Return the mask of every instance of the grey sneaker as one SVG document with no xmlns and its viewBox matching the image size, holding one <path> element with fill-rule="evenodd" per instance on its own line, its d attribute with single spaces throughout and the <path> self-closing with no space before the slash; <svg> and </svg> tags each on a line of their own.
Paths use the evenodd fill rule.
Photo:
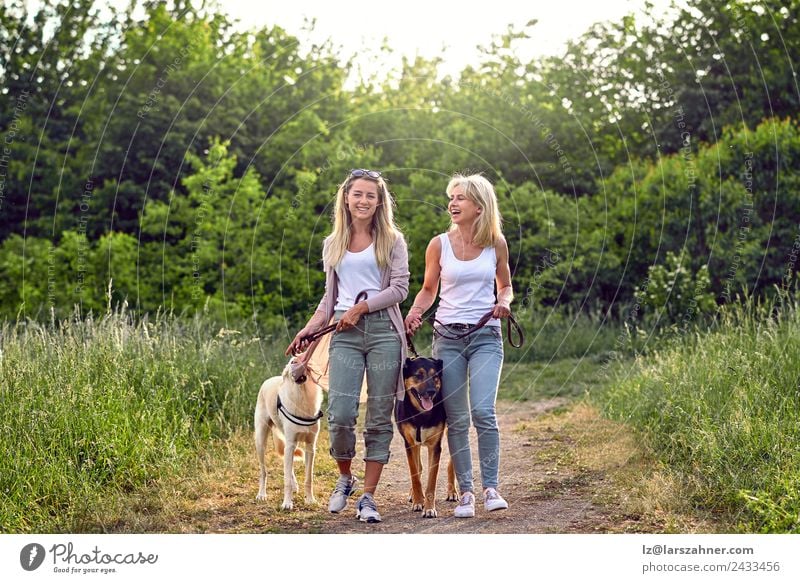
<svg viewBox="0 0 800 583">
<path fill-rule="evenodd" d="M 332 513 L 338 513 L 345 509 L 347 505 L 347 499 L 355 490 L 357 479 L 353 476 L 340 475 L 337 481 L 329 500 L 329 511 Z"/>
<path fill-rule="evenodd" d="M 377 506 L 372 495 L 368 493 L 364 493 L 359 499 L 357 503 L 357 511 L 356 518 L 363 522 L 374 523 L 381 522 L 381 517 L 377 510 Z"/>
<path fill-rule="evenodd" d="M 487 511 L 504 510 L 508 508 L 508 504 L 497 491 L 495 488 L 488 487 L 484 493 L 484 506 Z"/>
<path fill-rule="evenodd" d="M 459 501 L 459 503 L 454 510 L 454 516 L 457 518 L 470 518 L 475 516 L 475 497 L 473 493 L 469 491 L 463 493 Z"/>
</svg>

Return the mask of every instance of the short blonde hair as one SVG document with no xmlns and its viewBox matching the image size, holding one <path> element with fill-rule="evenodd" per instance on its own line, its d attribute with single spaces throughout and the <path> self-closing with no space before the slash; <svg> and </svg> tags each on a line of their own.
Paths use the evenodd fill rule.
<svg viewBox="0 0 800 583">
<path fill-rule="evenodd" d="M 340 185 L 337 191 L 334 212 L 333 230 L 328 237 L 330 243 L 326 248 L 323 258 L 324 265 L 334 268 L 339 264 L 344 256 L 350 242 L 350 228 L 352 220 L 345 198 L 355 181 L 361 179 L 368 180 L 376 184 L 378 193 L 378 205 L 372 223 L 372 231 L 374 239 L 376 259 L 380 268 L 389 265 L 391 251 L 396 240 L 400 233 L 394 221 L 394 201 L 382 176 L 375 178 L 365 175 L 355 177 L 350 174 Z"/>
<path fill-rule="evenodd" d="M 502 239 L 502 233 L 501 226 L 502 220 L 499 210 L 496 193 L 492 184 L 483 175 L 475 174 L 467 176 L 455 174 L 447 185 L 446 192 L 449 197 L 455 187 L 460 187 L 466 197 L 482 209 L 473 227 L 474 235 L 473 241 L 476 246 L 483 247 L 493 246 Z M 451 222 L 450 231 L 454 230 L 458 227 Z"/>
</svg>

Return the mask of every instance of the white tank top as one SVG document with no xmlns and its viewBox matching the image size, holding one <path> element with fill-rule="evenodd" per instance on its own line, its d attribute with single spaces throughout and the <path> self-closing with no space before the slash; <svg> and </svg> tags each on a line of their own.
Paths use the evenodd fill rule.
<svg viewBox="0 0 800 583">
<path fill-rule="evenodd" d="M 438 236 L 441 242 L 440 275 L 440 300 L 435 317 L 444 324 L 462 323 L 467 324 L 474 324 L 485 314 L 494 308 L 496 301 L 494 290 L 495 284 L 497 259 L 494 246 L 485 247 L 477 258 L 467 261 L 457 260 L 446 232 Z M 500 326 L 500 321 L 495 318 L 488 320 L 487 326 Z"/>
<path fill-rule="evenodd" d="M 335 269 L 338 279 L 338 297 L 334 310 L 347 310 L 355 306 L 355 299 L 359 292 L 366 291 L 369 298 L 381 291 L 381 279 L 374 248 L 373 242 L 367 248 L 360 252 L 353 252 L 347 251 L 339 264 Z"/>
</svg>

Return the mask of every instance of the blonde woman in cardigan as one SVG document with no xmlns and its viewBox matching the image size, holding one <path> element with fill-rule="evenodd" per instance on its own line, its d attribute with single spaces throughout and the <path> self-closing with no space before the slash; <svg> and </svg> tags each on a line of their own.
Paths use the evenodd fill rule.
<svg viewBox="0 0 800 583">
<path fill-rule="evenodd" d="M 406 352 L 404 326 L 399 305 L 407 296 L 409 275 L 407 245 L 394 223 L 391 196 L 380 173 L 372 170 L 358 169 L 352 171 L 340 186 L 336 198 L 333 230 L 323 244 L 323 262 L 326 275 L 326 290 L 314 315 L 289 345 L 287 354 L 305 349 L 308 344 L 303 338 L 325 326 L 332 318 L 337 324 L 328 353 L 329 371 L 328 420 L 331 446 L 330 453 L 337 463 L 340 475 L 329 501 L 329 510 L 337 514 L 346 508 L 348 497 L 355 491 L 357 479 L 352 474 L 351 463 L 355 453 L 355 431 L 361 387 L 365 373 L 367 378 L 367 409 L 364 435 L 365 447 L 364 493 L 356 503 L 356 517 L 363 522 L 377 522 L 381 520 L 374 497 L 383 467 L 389 460 L 389 446 L 393 434 L 392 413 L 395 399 L 404 397 L 401 371 Z M 363 290 L 367 295 L 365 300 L 355 301 Z"/>
</svg>

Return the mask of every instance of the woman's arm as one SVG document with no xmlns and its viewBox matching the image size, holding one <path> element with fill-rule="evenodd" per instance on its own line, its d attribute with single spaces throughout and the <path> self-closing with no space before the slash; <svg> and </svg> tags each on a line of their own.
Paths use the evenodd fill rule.
<svg viewBox="0 0 800 583">
<path fill-rule="evenodd" d="M 509 253 L 507 243 L 503 236 L 495 245 L 497 261 L 496 272 L 497 302 L 493 310 L 493 316 L 496 318 L 505 318 L 511 315 L 510 305 L 513 300 L 513 292 L 509 262 Z"/>
<path fill-rule="evenodd" d="M 441 267 L 440 268 L 441 248 L 441 242 L 438 236 L 430 241 L 426 250 L 425 261 L 425 268 L 424 281 L 422 287 L 416 296 L 413 304 L 406 317 L 405 321 L 406 331 L 412 336 L 422 324 L 421 315 L 432 306 L 436 298 L 439 286 Z"/>
</svg>

